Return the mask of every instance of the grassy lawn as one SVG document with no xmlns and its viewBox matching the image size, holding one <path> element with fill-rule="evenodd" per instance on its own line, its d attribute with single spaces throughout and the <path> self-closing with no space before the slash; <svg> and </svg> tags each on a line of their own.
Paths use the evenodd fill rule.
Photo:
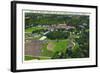
<svg viewBox="0 0 100 73">
<path fill-rule="evenodd" d="M 42 56 L 38 57 L 26 56 L 25 57 L 25 61 L 34 60 L 35 59 L 39 60 L 43 60 L 50 59 L 50 57 L 46 57 Z"/>
<path fill-rule="evenodd" d="M 29 32 L 32 33 L 33 31 L 37 31 L 47 29 L 43 27 L 32 27 L 30 28 L 25 29 L 25 32 Z"/>
<path fill-rule="evenodd" d="M 48 43 L 44 43 L 42 49 L 41 47 L 42 53 L 41 51 L 41 56 L 51 57 L 52 55 L 52 51 L 49 51 L 47 48 Z"/>
<path fill-rule="evenodd" d="M 34 57 L 30 56 L 25 56 L 25 58 L 24 58 L 26 61 L 36 59 Z"/>
<path fill-rule="evenodd" d="M 59 52 L 64 51 L 67 47 L 67 41 L 65 40 L 59 40 L 57 43 L 56 41 L 51 43 L 55 44 L 54 45 L 53 51 L 55 52 Z"/>
<path fill-rule="evenodd" d="M 45 57 L 41 56 L 40 55 L 39 60 L 44 60 L 51 59 L 51 57 Z"/>
<path fill-rule="evenodd" d="M 50 57 L 53 56 L 54 51 L 55 52 L 60 52 L 65 50 L 67 46 L 67 40 L 60 40 L 58 41 L 49 41 L 48 43 L 44 44 L 42 50 L 42 54 L 40 55 L 45 56 L 46 56 Z M 52 51 L 49 51 L 47 47 L 47 45 L 50 43 L 52 43 L 54 47 L 50 49 L 52 49 Z"/>
</svg>

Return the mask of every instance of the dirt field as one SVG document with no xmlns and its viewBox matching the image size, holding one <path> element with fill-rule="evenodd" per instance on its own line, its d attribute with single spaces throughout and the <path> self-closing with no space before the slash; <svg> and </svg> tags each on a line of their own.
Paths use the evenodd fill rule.
<svg viewBox="0 0 100 73">
<path fill-rule="evenodd" d="M 43 42 L 38 40 L 31 40 L 26 42 L 25 43 L 25 55 L 38 56 L 42 55 L 41 54 L 41 50 Z"/>
</svg>

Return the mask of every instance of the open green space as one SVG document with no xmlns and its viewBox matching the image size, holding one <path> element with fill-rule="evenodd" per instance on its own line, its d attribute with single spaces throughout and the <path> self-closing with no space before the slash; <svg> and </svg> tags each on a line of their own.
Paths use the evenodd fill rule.
<svg viewBox="0 0 100 73">
<path fill-rule="evenodd" d="M 34 57 L 30 56 L 25 56 L 25 58 L 24 58 L 26 61 L 36 59 Z"/>
<path fill-rule="evenodd" d="M 26 29 L 25 28 L 25 32 L 31 32 L 29 33 L 35 32 L 42 31 L 40 30 L 45 30 L 47 28 L 41 27 L 31 27 Z"/>
<path fill-rule="evenodd" d="M 43 57 L 45 56 L 35 57 L 34 57 L 26 55 L 25 58 L 26 61 L 33 60 L 46 60 L 51 58 L 49 57 L 45 57 L 47 56 Z"/>
<path fill-rule="evenodd" d="M 60 40 L 57 42 L 53 42 L 54 45 L 55 43 L 53 50 L 54 52 L 58 52 L 56 51 L 60 52 L 66 50 L 67 46 L 67 41 L 65 40 Z"/>
</svg>

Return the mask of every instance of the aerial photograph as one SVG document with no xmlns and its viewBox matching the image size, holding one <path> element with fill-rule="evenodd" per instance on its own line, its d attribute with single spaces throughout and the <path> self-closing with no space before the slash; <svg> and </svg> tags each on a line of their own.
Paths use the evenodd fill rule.
<svg viewBox="0 0 100 73">
<path fill-rule="evenodd" d="M 24 34 L 24 52 L 24 61 L 39 60 L 47 60 L 62 59 L 66 59 L 89 58 L 89 15 L 84 15 L 62 14 L 55 14 L 43 13 L 39 13 L 25 12 L 24 21 L 25 19 Z"/>
</svg>

